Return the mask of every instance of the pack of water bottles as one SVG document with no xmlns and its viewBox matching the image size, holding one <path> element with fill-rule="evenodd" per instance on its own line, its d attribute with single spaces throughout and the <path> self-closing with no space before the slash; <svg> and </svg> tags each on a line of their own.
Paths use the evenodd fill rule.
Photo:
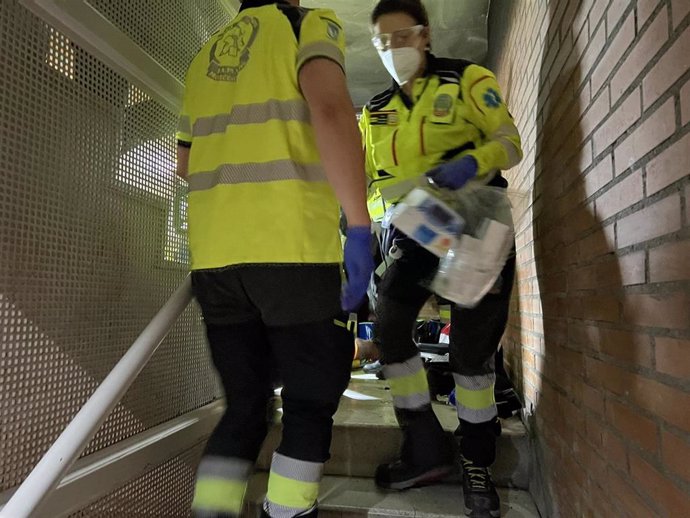
<svg viewBox="0 0 690 518">
<path fill-rule="evenodd" d="M 398 229 L 421 245 L 440 257 L 439 267 L 430 287 L 435 293 L 463 307 L 473 307 L 497 285 L 503 267 L 513 249 L 514 233 L 511 205 L 505 189 L 486 185 L 480 182 L 470 182 L 458 191 L 439 189 L 431 185 L 414 189 L 396 207 L 392 222 Z"/>
</svg>

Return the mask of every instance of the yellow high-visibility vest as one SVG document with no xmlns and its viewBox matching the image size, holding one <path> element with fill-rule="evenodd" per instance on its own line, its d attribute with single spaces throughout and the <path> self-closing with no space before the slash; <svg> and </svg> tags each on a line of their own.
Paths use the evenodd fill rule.
<svg viewBox="0 0 690 518">
<path fill-rule="evenodd" d="M 460 60 L 444 59 L 428 54 L 427 73 L 413 84 L 413 99 L 408 98 L 396 84 L 374 97 L 363 110 L 359 122 L 366 154 L 366 167 L 369 180 L 369 212 L 375 221 L 380 220 L 385 209 L 396 202 L 410 190 L 411 182 L 440 164 L 457 159 L 467 154 L 474 156 L 478 163 L 480 176 L 516 165 L 522 158 L 521 139 L 505 103 L 494 75 L 488 69 Z"/>
<path fill-rule="evenodd" d="M 236 18 L 211 38 L 194 59 L 187 73 L 184 101 L 177 136 L 180 145 L 190 146 L 188 214 L 189 240 L 193 270 L 209 269 L 241 264 L 339 263 L 342 255 L 339 233 L 339 206 L 322 168 L 307 104 L 300 90 L 298 76 L 300 68 L 311 59 L 326 57 L 344 67 L 345 41 L 341 23 L 331 10 L 321 9 L 308 10 L 294 7 L 284 0 L 245 0 Z"/>
</svg>

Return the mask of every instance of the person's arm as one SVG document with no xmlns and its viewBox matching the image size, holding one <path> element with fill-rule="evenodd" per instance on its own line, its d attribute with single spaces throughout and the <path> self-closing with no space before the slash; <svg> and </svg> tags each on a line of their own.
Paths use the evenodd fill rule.
<svg viewBox="0 0 690 518">
<path fill-rule="evenodd" d="M 506 170 L 518 164 L 522 158 L 522 152 L 520 135 L 512 117 L 505 103 L 499 86 L 494 75 L 488 69 L 474 65 L 467 68 L 462 80 L 463 90 L 463 96 L 467 101 L 471 110 L 472 121 L 486 136 L 486 142 L 477 149 L 467 153 L 475 158 L 478 165 L 478 177 L 497 169 Z"/>
<path fill-rule="evenodd" d="M 345 214 L 349 226 L 370 226 L 370 221 L 366 204 L 366 181 L 361 136 L 357 126 L 356 115 L 347 87 L 345 75 L 340 65 L 331 59 L 316 58 L 310 60 L 301 67 L 299 74 L 300 86 L 309 107 L 317 144 L 328 180 L 332 186 Z"/>
<path fill-rule="evenodd" d="M 177 162 L 176 173 L 181 179 L 187 180 L 188 172 L 190 150 L 191 148 L 185 145 L 178 144 L 177 149 Z"/>
</svg>

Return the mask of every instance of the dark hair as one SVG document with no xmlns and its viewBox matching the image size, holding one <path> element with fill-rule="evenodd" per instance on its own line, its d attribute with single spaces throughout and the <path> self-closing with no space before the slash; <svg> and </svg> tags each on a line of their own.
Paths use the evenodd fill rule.
<svg viewBox="0 0 690 518">
<path fill-rule="evenodd" d="M 429 26 L 429 19 L 427 11 L 421 0 L 380 0 L 374 9 L 371 16 L 371 23 L 375 24 L 381 16 L 394 13 L 404 13 L 415 19 L 419 25 Z"/>
</svg>

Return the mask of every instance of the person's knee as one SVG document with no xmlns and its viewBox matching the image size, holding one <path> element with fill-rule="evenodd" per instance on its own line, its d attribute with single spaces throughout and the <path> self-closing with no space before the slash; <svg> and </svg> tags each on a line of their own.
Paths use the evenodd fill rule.
<svg viewBox="0 0 690 518">
<path fill-rule="evenodd" d="M 278 451 L 282 454 L 293 458 L 313 462 L 324 462 L 328 460 L 332 433 L 332 418 L 337 409 L 338 401 L 331 399 L 305 399 L 283 401 L 283 432 L 281 444 Z"/>
</svg>

